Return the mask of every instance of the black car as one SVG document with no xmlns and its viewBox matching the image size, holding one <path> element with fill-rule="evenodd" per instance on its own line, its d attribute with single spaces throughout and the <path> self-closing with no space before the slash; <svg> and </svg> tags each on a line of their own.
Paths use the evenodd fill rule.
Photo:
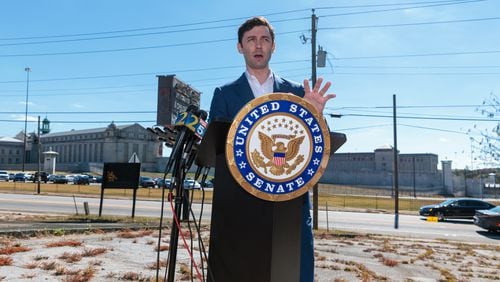
<svg viewBox="0 0 500 282">
<path fill-rule="evenodd" d="M 26 177 L 25 173 L 16 173 L 14 176 L 14 177 L 13 181 L 16 182 L 24 182 L 26 181 Z"/>
<path fill-rule="evenodd" d="M 155 188 L 155 184 L 154 180 L 150 177 L 142 176 L 140 176 L 139 183 L 140 187 L 146 188 L 148 187 Z"/>
<path fill-rule="evenodd" d="M 86 175 L 79 175 L 74 177 L 73 183 L 79 185 L 89 185 L 90 183 L 89 177 Z"/>
<path fill-rule="evenodd" d="M 487 210 L 480 210 L 476 211 L 476 215 L 473 218 L 475 226 L 476 225 L 491 232 L 500 231 L 500 206 Z"/>
<path fill-rule="evenodd" d="M 48 182 L 48 174 L 45 172 L 41 172 L 40 175 L 40 181 L 46 183 Z M 34 183 L 38 181 L 38 173 L 37 171 L 34 175 L 33 182 Z"/>
<path fill-rule="evenodd" d="M 475 214 L 476 210 L 481 210 L 490 209 L 496 206 L 481 200 L 475 199 L 461 198 L 457 199 L 450 199 L 438 204 L 434 205 L 421 206 L 419 213 L 422 216 L 433 216 L 437 217 L 439 221 L 443 221 L 446 219 L 472 219 Z"/>
<path fill-rule="evenodd" d="M 58 184 L 67 184 L 68 182 L 68 178 L 67 180 L 66 176 L 62 175 L 55 175 L 53 178 L 53 183 Z"/>
</svg>

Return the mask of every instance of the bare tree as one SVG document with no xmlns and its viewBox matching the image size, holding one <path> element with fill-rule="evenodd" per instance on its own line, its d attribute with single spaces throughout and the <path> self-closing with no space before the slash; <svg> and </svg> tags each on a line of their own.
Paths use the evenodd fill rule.
<svg viewBox="0 0 500 282">
<path fill-rule="evenodd" d="M 481 107 L 476 108 L 476 111 L 481 113 L 485 117 L 492 119 L 492 123 L 496 121 L 496 125 L 492 127 L 479 128 L 476 124 L 473 129 L 469 129 L 468 132 L 472 144 L 473 150 L 477 150 L 477 157 L 485 166 L 496 167 L 500 165 L 500 146 L 499 142 L 500 138 L 500 122 L 498 118 L 500 115 L 500 100 L 494 93 L 490 93 L 489 97 L 484 100 Z"/>
</svg>

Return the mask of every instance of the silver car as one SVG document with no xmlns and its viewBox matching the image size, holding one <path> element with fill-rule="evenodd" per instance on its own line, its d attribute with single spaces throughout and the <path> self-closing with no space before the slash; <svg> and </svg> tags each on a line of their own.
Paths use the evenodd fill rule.
<svg viewBox="0 0 500 282">
<path fill-rule="evenodd" d="M 0 181 L 4 181 L 8 182 L 9 180 L 9 173 L 6 171 L 0 171 Z"/>
</svg>

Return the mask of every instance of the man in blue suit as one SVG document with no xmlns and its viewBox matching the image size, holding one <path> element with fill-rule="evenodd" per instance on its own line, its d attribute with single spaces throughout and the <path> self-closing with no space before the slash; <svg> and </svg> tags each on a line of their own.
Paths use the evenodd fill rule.
<svg viewBox="0 0 500 282">
<path fill-rule="evenodd" d="M 238 51 L 243 55 L 246 65 L 246 71 L 235 81 L 215 89 L 210 110 L 210 120 L 223 120 L 232 121 L 242 107 L 254 98 L 270 93 L 279 92 L 292 93 L 307 100 L 321 113 L 327 101 L 336 96 L 333 94 L 325 94 L 331 85 L 329 81 L 321 88 L 322 78 L 319 79 L 313 89 L 310 89 L 308 80 L 304 80 L 304 87 L 297 83 L 280 77 L 272 72 L 269 66 L 269 62 L 275 49 L 274 34 L 273 28 L 264 17 L 254 17 L 242 24 L 238 31 Z M 309 195 L 307 192 L 302 198 L 303 203 L 302 212 L 301 240 L 300 281 L 307 282 L 314 280 L 314 262 L 312 220 L 310 213 L 310 204 Z"/>
</svg>

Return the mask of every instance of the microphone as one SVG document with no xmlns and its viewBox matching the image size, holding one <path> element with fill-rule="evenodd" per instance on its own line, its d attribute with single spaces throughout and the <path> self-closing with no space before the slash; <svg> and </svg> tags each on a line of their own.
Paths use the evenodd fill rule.
<svg viewBox="0 0 500 282">
<path fill-rule="evenodd" d="M 198 118 L 192 113 L 198 111 L 197 107 L 193 105 L 189 105 L 186 110 L 178 115 L 175 122 L 174 126 L 174 130 L 177 131 L 176 138 L 172 151 L 165 169 L 165 173 L 168 173 L 172 167 L 175 161 L 179 161 L 185 144 L 196 130 L 194 127 L 194 125 L 198 124 Z"/>
<path fill-rule="evenodd" d="M 206 119 L 208 116 L 207 112 L 203 110 L 198 110 L 197 114 L 199 118 L 199 123 L 195 126 L 196 130 L 195 135 L 196 138 L 192 138 L 187 144 L 185 148 L 184 153 L 183 159 L 186 160 L 184 168 L 187 172 L 194 162 L 197 154 L 197 147 L 201 141 L 207 128 L 207 124 Z"/>
</svg>

